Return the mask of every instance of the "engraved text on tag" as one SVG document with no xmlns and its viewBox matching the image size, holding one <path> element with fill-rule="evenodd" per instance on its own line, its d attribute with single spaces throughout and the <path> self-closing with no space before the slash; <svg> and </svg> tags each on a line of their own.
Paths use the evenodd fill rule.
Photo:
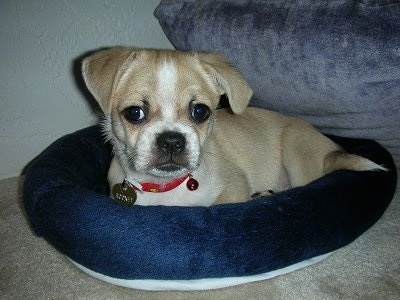
<svg viewBox="0 0 400 300">
<path fill-rule="evenodd" d="M 135 202 L 137 198 L 136 192 L 135 192 L 134 188 L 128 185 L 119 183 L 120 184 L 115 184 L 112 190 L 112 194 L 115 200 L 124 205 L 129 206 L 133 205 Z"/>
</svg>

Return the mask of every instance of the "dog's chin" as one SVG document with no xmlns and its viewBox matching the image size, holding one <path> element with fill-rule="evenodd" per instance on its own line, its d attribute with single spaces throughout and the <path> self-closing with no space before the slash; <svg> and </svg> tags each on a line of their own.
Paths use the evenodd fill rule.
<svg viewBox="0 0 400 300">
<path fill-rule="evenodd" d="M 168 178 L 174 178 L 181 177 L 190 173 L 189 169 L 181 165 L 176 164 L 172 163 L 165 163 L 167 164 L 159 165 L 148 171 L 148 173 L 154 176 Z"/>
</svg>

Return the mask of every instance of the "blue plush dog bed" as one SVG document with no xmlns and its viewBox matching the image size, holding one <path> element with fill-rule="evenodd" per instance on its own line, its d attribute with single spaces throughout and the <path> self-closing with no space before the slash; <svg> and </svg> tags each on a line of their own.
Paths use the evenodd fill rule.
<svg viewBox="0 0 400 300">
<path fill-rule="evenodd" d="M 136 288 L 153 290 L 172 289 L 184 290 L 217 288 L 264 279 L 300 268 L 320 260 L 331 252 L 352 242 L 378 220 L 390 202 L 396 186 L 396 170 L 391 155 L 377 143 L 367 140 L 333 138 L 349 152 L 362 155 L 388 167 L 390 172 L 371 171 L 367 172 L 336 171 L 305 186 L 288 190 L 270 197 L 253 200 L 244 203 L 217 205 L 207 208 L 202 207 L 124 206 L 109 198 L 106 178 L 111 156 L 110 145 L 104 144 L 99 127 L 94 126 L 63 137 L 48 148 L 28 167 L 24 187 L 23 200 L 28 217 L 35 232 L 72 260 L 78 267 L 96 277 L 115 284 Z"/>
</svg>

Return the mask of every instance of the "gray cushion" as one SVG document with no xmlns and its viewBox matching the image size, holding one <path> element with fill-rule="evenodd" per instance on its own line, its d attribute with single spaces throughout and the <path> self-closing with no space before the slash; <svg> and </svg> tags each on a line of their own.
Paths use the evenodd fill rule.
<svg viewBox="0 0 400 300">
<path fill-rule="evenodd" d="M 326 133 L 344 136 L 365 138 L 377 140 L 393 154 L 398 166 L 400 162 L 400 6 L 399 0 L 357 0 L 306 0 L 288 1 L 278 0 L 262 1 L 240 0 L 221 1 L 209 0 L 195 1 L 163 0 L 154 12 L 167 36 L 177 49 L 220 52 L 228 57 L 247 79 L 255 92 L 251 104 L 304 118 Z"/>
</svg>

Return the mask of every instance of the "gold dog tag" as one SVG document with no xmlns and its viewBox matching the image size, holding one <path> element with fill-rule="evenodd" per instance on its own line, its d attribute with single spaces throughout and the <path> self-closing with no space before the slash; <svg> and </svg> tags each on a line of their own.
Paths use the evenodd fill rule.
<svg viewBox="0 0 400 300">
<path fill-rule="evenodd" d="M 124 181 L 123 183 L 115 184 L 112 190 L 112 194 L 115 200 L 122 204 L 126 206 L 132 206 L 135 202 L 137 198 L 137 195 L 133 187 L 128 184 Z"/>
</svg>

